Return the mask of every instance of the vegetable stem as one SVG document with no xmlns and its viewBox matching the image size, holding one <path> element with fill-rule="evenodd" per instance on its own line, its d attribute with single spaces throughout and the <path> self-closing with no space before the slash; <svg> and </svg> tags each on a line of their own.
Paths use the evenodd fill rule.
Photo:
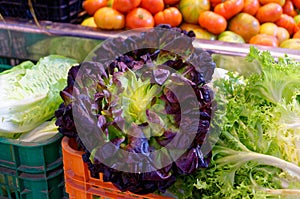
<svg viewBox="0 0 300 199">
<path fill-rule="evenodd" d="M 254 152 L 240 152 L 236 151 L 234 155 L 230 155 L 226 157 L 221 158 L 215 161 L 218 163 L 223 164 L 227 162 L 240 162 L 257 161 L 259 164 L 273 166 L 281 169 L 291 174 L 291 175 L 300 179 L 300 167 L 292 163 L 286 161 L 277 157 L 272 156 L 270 155 L 262 154 Z"/>
<path fill-rule="evenodd" d="M 298 189 L 264 189 L 264 191 L 271 194 L 282 195 L 295 195 L 299 196 L 300 194 L 300 190 Z"/>
</svg>

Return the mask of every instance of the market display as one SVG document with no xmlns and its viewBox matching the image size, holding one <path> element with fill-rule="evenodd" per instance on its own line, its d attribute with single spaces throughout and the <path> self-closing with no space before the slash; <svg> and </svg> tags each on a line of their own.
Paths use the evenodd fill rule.
<svg viewBox="0 0 300 199">
<path fill-rule="evenodd" d="M 48 1 L 37 3 L 33 1 L 16 3 L 15 8 L 21 7 L 28 10 L 22 19 L 34 20 L 38 28 L 34 31 L 25 25 L 23 29 L 17 26 L 0 32 L 0 45 L 5 53 L 8 47 L 10 53 L 0 60 L 0 186 L 0 198 L 14 199 L 57 198 L 70 199 L 93 198 L 139 198 L 148 199 L 165 198 L 192 199 L 196 198 L 211 199 L 218 198 L 289 199 L 300 198 L 300 63 L 297 57 L 300 49 L 300 0 L 69 0 L 56 2 Z M 4 18 L 17 14 L 11 8 L 11 2 L 0 1 L 0 22 L 11 23 Z M 211 49 L 215 42 L 217 46 L 227 42 L 233 43 L 229 54 L 225 52 L 230 43 L 223 48 Z M 56 24 L 49 21 L 68 23 L 62 32 L 56 30 Z M 44 16 L 39 7 L 45 5 L 54 11 Z M 247 50 L 247 57 L 238 56 L 241 52 L 231 53 L 236 49 Z M 49 20 L 45 26 L 38 24 L 39 20 Z M 294 56 L 297 60 L 290 58 L 288 52 Z"/>
<path fill-rule="evenodd" d="M 180 27 L 185 30 L 192 30 L 196 32 L 196 37 L 202 39 L 219 40 L 228 42 L 247 43 L 258 45 L 278 47 L 294 49 L 299 49 L 297 43 L 299 42 L 300 26 L 299 4 L 298 0 L 281 0 L 283 1 L 273 0 L 268 1 L 262 0 L 229 0 L 225 1 L 217 0 L 191 0 L 169 1 L 157 0 L 153 1 L 147 0 L 134 0 L 130 1 L 120 0 L 111 1 L 95 0 L 85 0 L 83 6 L 90 16 L 81 23 L 85 26 L 97 27 L 104 30 L 121 30 L 139 28 L 154 27 L 160 24 L 168 24 L 174 27 Z M 223 37 L 222 33 L 226 31 L 228 36 Z M 287 40 L 287 43 L 282 43 Z"/>
</svg>

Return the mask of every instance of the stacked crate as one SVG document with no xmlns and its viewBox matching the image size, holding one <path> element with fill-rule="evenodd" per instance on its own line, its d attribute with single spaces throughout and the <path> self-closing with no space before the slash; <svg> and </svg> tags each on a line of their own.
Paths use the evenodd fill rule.
<svg viewBox="0 0 300 199">
<path fill-rule="evenodd" d="M 64 191 L 64 181 L 61 150 L 61 143 L 62 135 L 58 134 L 57 135 L 42 143 L 29 143 L 31 142 L 22 143 L 12 139 L 0 138 L 0 198 L 9 199 L 60 199 L 65 197 L 66 195 Z"/>
</svg>

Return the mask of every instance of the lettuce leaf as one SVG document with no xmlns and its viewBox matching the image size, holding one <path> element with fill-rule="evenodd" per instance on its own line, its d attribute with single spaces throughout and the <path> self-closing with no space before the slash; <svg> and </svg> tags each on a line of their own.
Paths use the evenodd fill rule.
<svg viewBox="0 0 300 199">
<path fill-rule="evenodd" d="M 53 117 L 53 119 L 45 122 L 40 125 L 32 130 L 28 132 L 21 135 L 18 139 L 18 141 L 23 142 L 27 142 L 42 143 L 50 139 L 56 135 L 57 133 L 58 135 L 58 128 L 55 124 L 55 120 L 56 121 Z"/>
<path fill-rule="evenodd" d="M 67 75 L 70 68 L 77 63 L 76 60 L 63 57 L 64 56 L 51 55 L 40 59 L 38 63 L 34 64 L 29 61 L 24 62 L 17 66 L 0 74 L 0 97 L 1 101 L 0 108 L 0 136 L 5 137 L 16 137 L 13 135 L 30 131 L 52 117 L 54 117 L 54 113 L 62 101 L 60 97 L 59 92 L 67 85 Z"/>
</svg>

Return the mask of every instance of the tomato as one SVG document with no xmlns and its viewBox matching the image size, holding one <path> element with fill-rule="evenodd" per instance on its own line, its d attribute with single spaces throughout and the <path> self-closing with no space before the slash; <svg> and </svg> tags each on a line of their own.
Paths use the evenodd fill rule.
<svg viewBox="0 0 300 199">
<path fill-rule="evenodd" d="M 242 10 L 242 12 L 247 13 L 254 16 L 258 10 L 260 6 L 260 4 L 258 0 L 244 0 L 244 6 Z"/>
<path fill-rule="evenodd" d="M 104 7 L 97 10 L 94 15 L 94 19 L 96 26 L 102 29 L 120 29 L 124 28 L 125 24 L 125 18 L 123 14 L 116 10 L 112 8 L 108 7 Z"/>
<path fill-rule="evenodd" d="M 213 8 L 220 3 L 222 3 L 222 0 L 210 0 L 210 4 Z"/>
<path fill-rule="evenodd" d="M 214 9 L 214 12 L 221 15 L 226 19 L 229 19 L 238 13 L 241 12 L 244 6 L 244 0 L 227 0 L 223 3 L 221 3 L 217 5 Z"/>
<path fill-rule="evenodd" d="M 300 28 L 300 15 L 298 15 L 294 17 L 294 20 L 297 26 Z"/>
<path fill-rule="evenodd" d="M 141 2 L 140 7 L 141 7 L 147 10 L 153 14 L 155 14 L 163 10 L 164 10 L 164 1 L 162 0 L 141 0 Z"/>
<path fill-rule="evenodd" d="M 289 39 L 290 35 L 288 31 L 285 28 L 279 27 L 275 24 L 270 22 L 266 22 L 268 23 L 265 23 L 260 26 L 260 30 L 259 33 L 261 34 L 265 34 L 275 36 L 278 40 L 279 44 L 284 41 L 284 40 Z"/>
<path fill-rule="evenodd" d="M 142 0 L 113 0 L 113 5 L 112 7 L 117 10 L 123 13 L 125 13 L 129 12 L 140 5 L 141 1 Z"/>
<path fill-rule="evenodd" d="M 292 0 L 293 4 L 299 9 L 300 9 L 300 1 L 298 0 Z"/>
<path fill-rule="evenodd" d="M 107 0 L 85 0 L 82 5 L 84 9 L 90 16 L 94 15 L 94 14 L 98 9 L 106 6 L 107 4 Z"/>
<path fill-rule="evenodd" d="M 300 27 L 296 25 L 294 27 L 294 32 L 293 30 L 294 33 L 300 30 Z"/>
<path fill-rule="evenodd" d="M 154 27 L 154 19 L 151 13 L 145 9 L 141 8 L 135 8 L 126 15 L 126 27 L 130 28 L 131 29 L 137 28 Z"/>
<path fill-rule="evenodd" d="M 290 16 L 285 14 L 282 14 L 279 20 L 276 21 L 276 23 L 278 26 L 283 27 L 288 30 L 288 31 L 291 36 L 294 32 L 297 26 L 293 18 L 293 17 Z"/>
<path fill-rule="evenodd" d="M 81 24 L 83 26 L 93 27 L 97 27 L 96 23 L 95 25 L 94 17 L 89 17 L 85 19 L 84 19 Z"/>
<path fill-rule="evenodd" d="M 276 36 L 278 28 L 278 26 L 274 23 L 270 22 L 266 22 L 266 23 L 261 24 L 259 33 L 264 34 Z"/>
<path fill-rule="evenodd" d="M 243 37 L 243 38 L 247 43 L 250 39 L 250 38 L 259 33 L 260 28 L 260 24 L 258 20 L 253 16 L 247 13 L 239 13 L 231 19 L 228 25 L 228 29 Z"/>
<path fill-rule="evenodd" d="M 156 25 L 161 24 L 169 24 L 173 27 L 180 25 L 180 24 L 182 21 L 182 15 L 179 10 L 175 7 L 169 7 L 164 10 L 159 12 L 156 15 L 155 13 L 154 20 Z"/>
<path fill-rule="evenodd" d="M 210 32 L 214 34 L 219 34 L 226 30 L 227 25 L 227 21 L 226 20 L 223 16 L 218 14 L 211 11 L 206 11 L 200 14 L 198 22 L 199 22 L 200 26 L 206 29 Z"/>
<path fill-rule="evenodd" d="M 174 5 L 178 3 L 179 3 L 180 0 L 163 0 L 164 2 L 164 4 L 169 5 Z"/>
<path fill-rule="evenodd" d="M 300 30 L 298 30 L 293 36 L 293 38 L 297 38 L 300 39 Z"/>
<path fill-rule="evenodd" d="M 229 42 L 238 43 L 245 43 L 244 39 L 239 35 L 231 31 L 226 31 L 222 32 L 222 33 L 218 35 L 218 40 L 221 41 Z"/>
<path fill-rule="evenodd" d="M 294 38 L 286 40 L 285 41 L 281 43 L 280 47 L 285 48 L 297 50 L 300 50 L 300 39 Z"/>
<path fill-rule="evenodd" d="M 267 46 L 278 47 L 279 45 L 278 39 L 274 36 L 265 34 L 258 34 L 254 36 L 249 40 L 250 45 L 251 44 Z"/>
<path fill-rule="evenodd" d="M 278 27 L 276 36 L 279 42 L 280 45 L 283 41 L 284 41 L 290 38 L 290 34 L 289 33 L 286 29 L 282 27 Z"/>
<path fill-rule="evenodd" d="M 210 10 L 210 4 L 209 0 L 181 0 L 179 4 L 179 9 L 183 16 L 184 21 L 187 23 L 196 24 L 198 23 L 198 19 L 200 15 L 202 12 Z"/>
<path fill-rule="evenodd" d="M 286 0 L 286 2 L 282 8 L 283 8 L 283 13 L 293 17 L 297 15 L 297 13 L 291 0 Z"/>
<path fill-rule="evenodd" d="M 282 8 L 279 4 L 275 3 L 269 3 L 264 5 L 259 8 L 256 14 L 256 18 L 258 19 L 260 23 L 269 22 L 274 22 L 281 18 L 280 17 L 283 11 L 282 12 Z"/>
<path fill-rule="evenodd" d="M 179 27 L 183 30 L 190 31 L 192 30 L 195 34 L 196 36 L 196 38 L 203 39 L 212 40 L 216 40 L 216 35 L 213 34 L 202 28 L 198 25 L 192 24 L 184 23 Z"/>
<path fill-rule="evenodd" d="M 281 6 L 283 6 L 284 5 L 286 0 L 259 0 L 260 4 L 264 5 L 270 3 L 276 3 L 280 5 Z"/>
</svg>

